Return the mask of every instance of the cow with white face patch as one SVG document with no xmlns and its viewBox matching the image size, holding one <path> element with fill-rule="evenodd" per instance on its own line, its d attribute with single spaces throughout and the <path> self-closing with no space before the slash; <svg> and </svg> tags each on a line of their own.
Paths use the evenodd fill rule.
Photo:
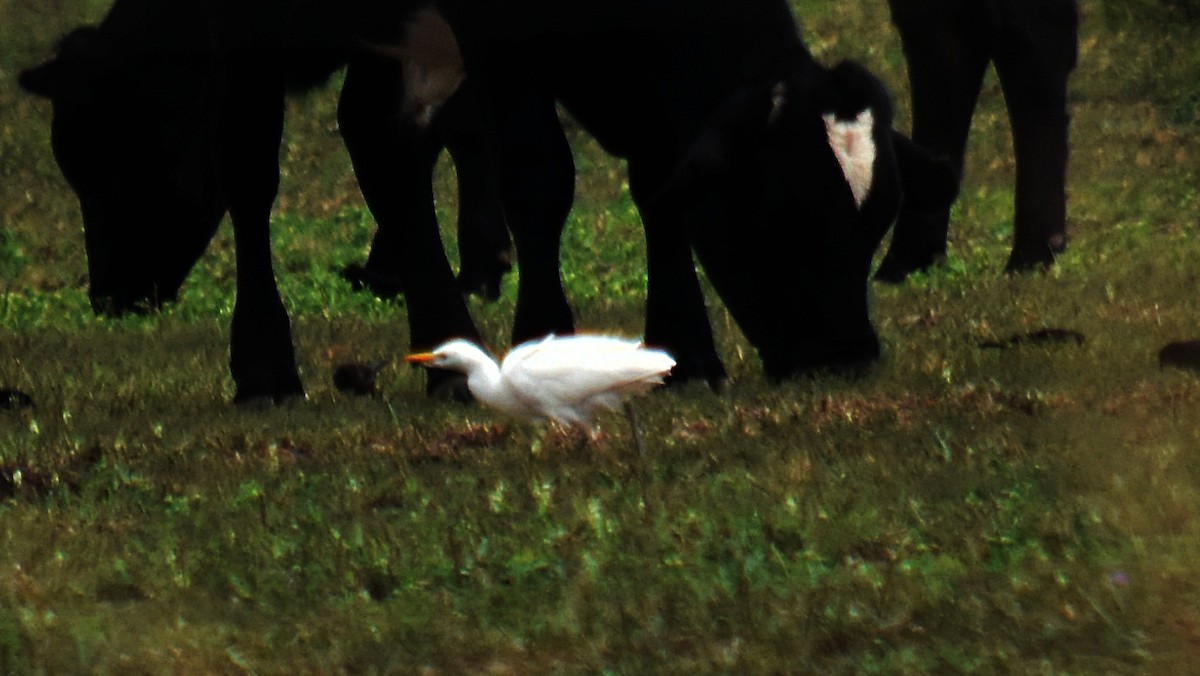
<svg viewBox="0 0 1200 676">
<path fill-rule="evenodd" d="M 723 301 L 760 355 L 769 376 L 783 378 L 822 369 L 860 366 L 878 357 L 879 343 L 869 317 L 867 281 L 873 254 L 906 195 L 911 204 L 949 203 L 956 188 L 953 174 L 891 129 L 891 101 L 880 81 L 859 65 L 847 62 L 829 70 L 811 58 L 800 39 L 788 4 L 778 0 L 671 0 L 649 4 L 632 0 L 562 3 L 528 0 L 499 4 L 465 0 L 438 3 L 462 45 L 467 76 L 489 101 L 497 134 L 495 150 L 504 209 L 514 236 L 521 273 L 514 341 L 571 330 L 573 321 L 558 278 L 558 234 L 572 199 L 571 156 L 555 111 L 556 100 L 609 151 L 628 160 L 631 191 L 646 229 L 649 285 L 645 340 L 668 350 L 678 361 L 672 378 L 702 378 L 717 384 L 726 376 L 715 350 L 692 260 L 694 251 Z"/>
<path fill-rule="evenodd" d="M 514 239 L 520 272 L 513 343 L 575 328 L 559 275 L 559 237 L 573 198 L 573 163 L 556 107 L 561 104 L 608 151 L 628 160 L 631 191 L 645 225 L 649 281 L 645 337 L 677 358 L 672 378 L 724 381 L 693 261 L 693 251 L 774 378 L 870 362 L 880 351 L 867 306 L 867 276 L 873 253 L 903 199 L 947 204 L 956 187 L 953 175 L 891 130 L 890 98 L 876 78 L 850 62 L 828 69 L 814 61 L 802 43 L 786 0 L 576 0 L 444 1 L 220 0 L 118 0 L 86 59 L 68 64 L 55 60 L 23 77 L 24 85 L 56 102 L 55 149 L 61 165 L 91 162 L 72 179 L 81 197 L 106 202 L 105 171 L 91 149 L 104 130 L 87 123 L 89 106 L 114 123 L 122 121 L 120 99 L 150 71 L 162 83 L 159 54 L 186 50 L 196 71 L 170 103 L 195 100 L 199 119 L 185 130 L 208 151 L 186 156 L 149 157 L 152 177 L 181 167 L 212 182 L 201 225 L 178 237 L 189 248 L 172 265 L 171 292 L 226 208 L 233 222 L 238 260 L 238 295 L 232 323 L 231 364 L 239 401 L 277 400 L 301 394 L 286 314 L 271 269 L 269 217 L 278 182 L 284 94 L 291 87 L 309 85 L 349 62 L 338 117 L 360 184 L 380 226 L 364 273 L 394 273 L 406 297 L 414 350 L 428 349 L 451 338 L 477 336 L 442 250 L 431 203 L 429 171 L 443 144 L 479 139 L 457 158 L 484 168 Z M 178 20 L 190 21 L 187 42 L 154 39 Z M 163 235 L 140 258 L 168 257 L 175 238 Z M 147 129 L 176 132 L 168 117 L 153 116 Z M 132 209 L 104 222 L 114 229 L 131 219 Z M 469 93 L 471 115 L 451 115 Z M 71 123 L 59 125 L 58 110 L 70 104 Z M 140 131 L 130 137 L 151 148 L 156 141 Z M 86 82 L 60 77 L 64 68 Z M 145 172 L 141 162 L 123 171 Z"/>
<path fill-rule="evenodd" d="M 733 99 L 715 118 L 691 150 L 654 209 L 674 212 L 688 227 L 693 245 L 708 275 L 749 340 L 758 348 L 768 375 L 786 377 L 821 369 L 857 368 L 879 355 L 879 343 L 869 317 L 868 278 L 872 257 L 900 205 L 906 186 L 918 195 L 952 196 L 951 186 L 926 183 L 932 179 L 948 181 L 948 173 L 929 172 L 923 152 L 891 130 L 892 110 L 889 96 L 876 78 L 858 64 L 844 63 L 830 70 L 815 64 L 759 95 Z"/>
</svg>

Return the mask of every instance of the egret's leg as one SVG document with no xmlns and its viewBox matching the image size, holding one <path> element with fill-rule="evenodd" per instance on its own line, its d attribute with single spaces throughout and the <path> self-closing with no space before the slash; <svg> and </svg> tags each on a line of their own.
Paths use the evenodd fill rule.
<svg viewBox="0 0 1200 676">
<path fill-rule="evenodd" d="M 636 411 L 630 402 L 624 401 L 623 406 L 626 416 L 630 423 L 633 439 L 638 452 L 640 456 L 645 456 L 645 444 L 644 437 Z"/>
</svg>

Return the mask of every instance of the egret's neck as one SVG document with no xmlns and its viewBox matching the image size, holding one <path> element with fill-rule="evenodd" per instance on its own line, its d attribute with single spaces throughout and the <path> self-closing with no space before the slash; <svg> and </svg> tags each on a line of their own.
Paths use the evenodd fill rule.
<svg viewBox="0 0 1200 676">
<path fill-rule="evenodd" d="M 501 405 L 504 399 L 502 393 L 504 389 L 501 378 L 500 368 L 490 357 L 481 354 L 479 359 L 474 362 L 468 374 L 467 384 L 470 391 L 475 398 L 486 404 Z"/>
</svg>

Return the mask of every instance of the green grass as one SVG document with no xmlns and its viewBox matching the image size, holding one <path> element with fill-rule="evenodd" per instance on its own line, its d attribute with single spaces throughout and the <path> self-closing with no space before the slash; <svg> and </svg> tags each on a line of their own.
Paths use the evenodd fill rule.
<svg viewBox="0 0 1200 676">
<path fill-rule="evenodd" d="M 1197 35 L 1191 29 L 1138 23 L 1086 2 L 1080 67 L 1074 80 L 1069 250 L 1049 274 L 1004 278 L 1012 209 L 1012 162 L 1000 91 L 993 78 L 984 87 L 947 265 L 898 288 L 876 287 L 873 306 L 886 358 L 860 382 L 825 378 L 774 386 L 765 383 L 755 356 L 714 296 L 710 314 L 735 387 L 724 396 L 691 386 L 638 401 L 649 450 L 638 458 L 621 416 L 605 417 L 597 444 L 424 397 L 422 374 L 396 363 L 408 346 L 404 306 L 356 295 L 331 271 L 364 256 L 372 230 L 335 131 L 332 88 L 291 103 L 283 189 L 274 230 L 280 283 L 292 317 L 308 401 L 259 414 L 235 410 L 226 366 L 233 269 L 227 224 L 185 287 L 181 302 L 152 317 L 111 320 L 90 315 L 78 212 L 50 157 L 46 106 L 19 95 L 12 74 L 47 54 L 47 41 L 68 25 L 103 13 L 103 3 L 1 2 L 0 95 L 0 384 L 32 393 L 36 409 L 0 412 L 0 673 L 443 673 L 648 672 L 804 673 L 1185 673 L 1200 655 L 1200 423 L 1200 379 L 1185 372 L 1158 369 L 1154 352 L 1168 340 L 1200 335 L 1198 217 Z M 564 281 L 584 327 L 639 333 L 646 283 L 641 232 L 619 164 L 578 138 L 579 196 L 564 239 Z M 904 67 L 882 3 L 823 3 L 799 2 L 813 48 L 823 60 L 856 55 L 892 82 L 904 122 Z M 331 387 L 331 365 L 349 357 L 392 358 L 376 398 L 349 398 Z M 981 349 L 978 342 L 1042 327 L 1067 327 L 1087 334 L 1086 344 Z M 510 278 L 499 303 L 470 305 L 485 335 L 498 349 L 506 346 L 516 286 Z M 451 166 L 438 172 L 439 211 L 449 225 L 456 210 Z"/>
</svg>

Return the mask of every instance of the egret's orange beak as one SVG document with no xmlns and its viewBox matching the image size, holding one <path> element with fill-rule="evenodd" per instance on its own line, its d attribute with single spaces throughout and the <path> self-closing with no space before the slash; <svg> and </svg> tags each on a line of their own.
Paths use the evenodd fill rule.
<svg viewBox="0 0 1200 676">
<path fill-rule="evenodd" d="M 426 352 L 424 353 L 416 353 L 408 355 L 404 358 L 405 362 L 413 364 L 424 365 L 432 362 L 435 358 L 435 354 L 430 352 Z"/>
</svg>

